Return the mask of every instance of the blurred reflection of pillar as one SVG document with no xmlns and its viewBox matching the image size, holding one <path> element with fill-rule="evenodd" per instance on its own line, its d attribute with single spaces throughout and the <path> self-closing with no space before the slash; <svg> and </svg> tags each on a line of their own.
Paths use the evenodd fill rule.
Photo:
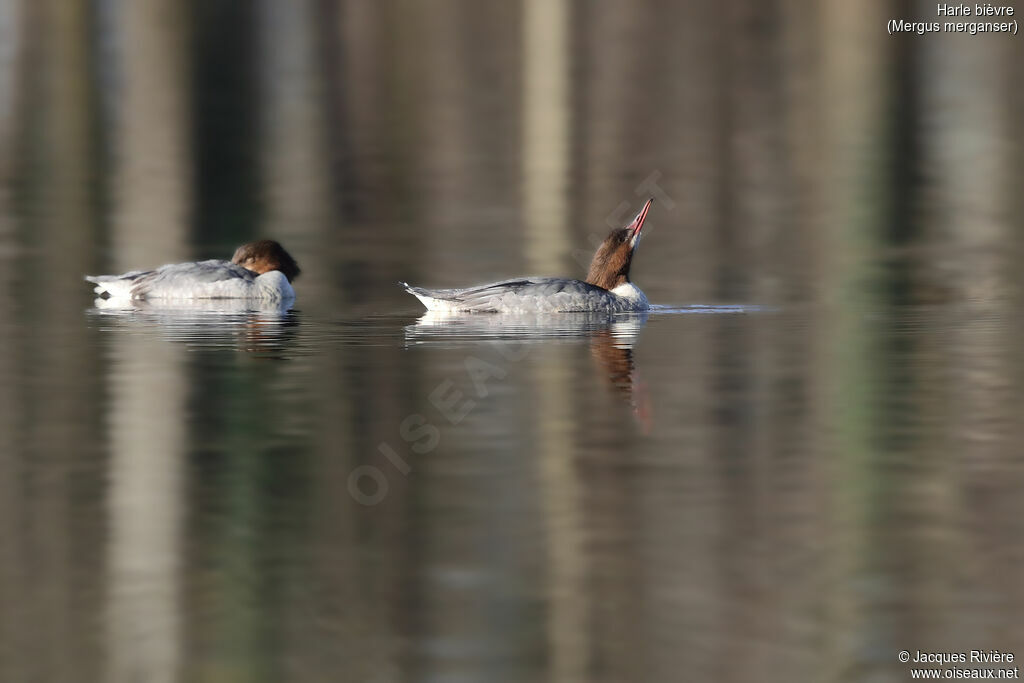
<svg viewBox="0 0 1024 683">
<path fill-rule="evenodd" d="M 1015 69 L 1010 41 L 977 40 L 977 36 L 951 33 L 942 35 L 942 40 L 922 42 L 919 77 L 921 83 L 923 120 L 918 123 L 926 133 L 921 135 L 931 193 L 922 204 L 926 208 L 931 239 L 952 240 L 957 246 L 956 258 L 938 265 L 948 271 L 935 276 L 959 289 L 967 300 L 997 302 L 1005 293 L 999 278 L 1005 276 L 1002 246 L 1012 235 L 1010 198 L 1016 193 L 1009 179 L 1015 149 L 1007 143 L 1012 140 L 1014 123 L 1008 110 L 1005 92 L 1008 71 Z"/>
<path fill-rule="evenodd" d="M 830 523 L 821 513 L 831 496 L 821 484 L 828 470 L 821 455 L 827 448 L 817 428 L 820 417 L 814 397 L 816 333 L 813 325 L 795 324 L 786 316 L 769 316 L 748 329 L 751 379 L 752 411 L 750 494 L 735 486 L 746 518 L 757 531 L 752 545 L 740 540 L 729 557 L 743 565 L 764 546 L 775 550 L 743 572 L 746 610 L 736 623 L 738 637 L 776 643 L 736 664 L 737 678 L 757 678 L 760 672 L 771 671 L 779 681 L 813 677 L 822 660 L 815 652 L 796 646 L 813 636 L 815 616 L 822 611 L 825 592 L 817 589 L 827 577 L 827 566 L 808 559 L 807 551 L 829 535 Z M 819 74 L 818 5 L 787 1 L 760 4 L 754 0 L 732 15 L 746 35 L 771 26 L 772 46 L 757 46 L 759 38 L 745 41 L 734 56 L 738 89 L 752 88 L 752 101 L 735 100 L 738 138 L 733 145 L 738 204 L 734 218 L 740 237 L 749 226 L 755 242 L 746 241 L 752 301 L 808 302 L 817 286 L 815 248 L 823 224 L 816 218 L 815 193 L 820 172 L 821 98 L 813 81 Z M 766 69 L 772 76 L 772 90 L 762 92 L 750 79 Z M 766 114 L 770 127 L 749 118 Z M 722 581 L 726 596 L 741 594 Z M 766 519 L 781 520 L 785 523 L 763 525 Z M 770 191 L 747 194 L 754 186 Z"/>
<path fill-rule="evenodd" d="M 181 630 L 179 573 L 183 454 L 185 437 L 184 420 L 185 385 L 182 375 L 183 349 L 151 337 L 130 335 L 114 346 L 110 363 L 110 392 L 109 415 L 111 452 L 109 470 L 109 548 L 108 623 L 109 681 L 176 681 L 181 653 L 180 636 Z"/>
<path fill-rule="evenodd" d="M 261 7 L 263 32 L 259 44 L 267 47 L 258 53 L 262 62 L 259 74 L 262 80 L 259 92 L 262 99 L 261 114 L 263 195 L 267 207 L 262 234 L 281 240 L 293 250 L 302 251 L 298 246 L 305 242 L 331 246 L 334 226 L 330 219 L 329 194 L 330 162 L 322 108 L 322 74 L 314 57 L 317 44 L 315 0 L 301 0 L 283 3 L 276 0 L 264 0 Z M 308 258 L 317 259 L 320 263 L 303 263 L 304 270 L 314 279 L 317 273 L 330 272 L 330 249 L 310 249 Z"/>
<path fill-rule="evenodd" d="M 418 260 L 430 264 L 434 272 L 454 276 L 471 281 L 494 275 L 500 270 L 519 269 L 508 257 L 519 252 L 518 212 L 520 203 L 521 165 L 514 162 L 521 153 L 518 124 L 522 112 L 504 105 L 521 97 L 520 72 L 522 40 L 519 34 L 508 29 L 522 20 L 518 3 L 482 3 L 459 0 L 428 5 L 414 2 L 405 11 L 417 14 L 416 35 L 409 35 L 402 53 L 416 56 L 406 60 L 404 78 L 413 80 L 408 89 L 416 98 L 409 108 L 420 116 L 414 122 L 422 127 L 415 152 L 421 156 L 419 172 L 430 181 L 421 198 L 430 238 Z"/>
<path fill-rule="evenodd" d="M 588 556 L 583 545 L 583 493 L 579 477 L 570 427 L 574 420 L 570 388 L 573 381 L 571 359 L 565 355 L 573 350 L 573 346 L 553 347 L 540 363 L 534 364 L 534 381 L 538 389 L 533 422 L 536 426 L 536 456 L 542 508 L 541 513 L 546 525 L 546 557 L 547 640 L 552 675 L 550 680 L 567 681 L 583 680 L 586 676 L 588 601 L 586 567 L 581 559 Z"/>
<path fill-rule="evenodd" d="M 10 162 L 12 135 L 12 127 L 14 120 L 16 98 L 15 94 L 18 83 L 19 52 L 22 46 L 21 15 L 20 0 L 0 0 L 0 193 L 5 192 Z"/>
<path fill-rule="evenodd" d="M 637 96 L 650 74 L 643 73 L 638 66 L 641 54 L 647 50 L 650 37 L 644 34 L 642 3 L 599 3 L 587 9 L 585 30 L 579 32 L 579 42 L 586 50 L 579 62 L 581 81 L 582 116 L 573 120 L 586 136 L 581 153 L 585 155 L 585 162 L 578 171 L 589 200 L 600 202 L 602 219 L 621 200 L 633 199 L 628 194 L 619 196 L 622 190 L 616 179 L 633 160 L 627 158 L 625 146 L 636 140 L 629 128 L 638 126 L 637 108 L 644 106 L 644 99 Z M 598 224 L 594 230 L 603 234 L 606 226 Z M 635 179 L 630 187 L 643 177 Z"/>
<path fill-rule="evenodd" d="M 299 301 L 304 311 L 320 309 L 323 314 L 337 315 L 347 293 L 343 288 L 331 287 L 340 244 L 331 205 L 331 140 L 346 139 L 351 130 L 327 132 L 324 108 L 325 68 L 336 69 L 340 64 L 327 65 L 317 59 L 319 39 L 336 40 L 337 27 L 318 27 L 318 21 L 334 18 L 333 9 L 318 0 L 263 0 L 260 5 L 259 68 L 259 119 L 262 213 L 261 235 L 282 241 L 296 257 L 304 270 Z M 287 661 L 301 661 L 316 656 L 322 646 L 316 629 L 310 630 L 305 620 L 309 613 L 327 614 L 338 604 L 345 604 L 345 614 L 353 614 L 360 608 L 363 586 L 336 578 L 337 574 L 348 577 L 353 558 L 334 549 L 351 547 L 351 538 L 338 541 L 338 520 L 351 520 L 350 500 L 323 492 L 333 482 L 344 481 L 347 473 L 327 474 L 345 463 L 339 456 L 339 444 L 345 442 L 350 416 L 339 411 L 320 424 L 321 475 L 314 478 L 320 490 L 316 491 L 315 535 L 326 557 L 317 562 L 298 580 L 329 585 L 331 598 L 313 605 L 301 600 L 283 601 L 274 617 L 280 628 L 280 650 Z M 330 397 L 323 405 L 342 406 L 345 383 L 337 381 L 344 371 L 335 365 L 335 355 L 324 357 L 324 366 L 331 369 L 308 379 L 313 395 Z M 353 662 L 342 662 L 342 648 L 336 661 L 328 658 L 322 665 L 343 670 L 354 679 L 366 679 L 372 676 L 353 667 Z M 376 615 L 372 610 L 364 623 Z M 339 192 L 350 188 L 337 185 Z M 376 661 L 387 659 L 382 653 Z"/>
<path fill-rule="evenodd" d="M 567 183 L 569 166 L 568 113 L 569 79 L 567 19 L 568 9 L 564 0 L 527 0 L 524 7 L 523 32 L 523 53 L 524 67 L 522 100 L 523 136 L 523 189 L 526 261 L 530 272 L 545 273 L 558 273 L 564 257 L 570 250 L 570 241 L 567 232 Z"/>
<path fill-rule="evenodd" d="M 823 142 L 820 159 L 827 164 L 822 185 L 824 234 L 821 240 L 821 284 L 818 296 L 828 305 L 817 324 L 822 328 L 816 389 L 833 439 L 830 445 L 837 455 L 830 477 L 834 491 L 834 535 L 842 541 L 835 543 L 824 593 L 830 600 L 821 606 L 831 626 L 821 647 L 822 680 L 840 679 L 845 673 L 833 667 L 843 662 L 853 662 L 852 666 L 865 667 L 864 653 L 884 650 L 878 642 L 886 630 L 871 621 L 879 616 L 878 602 L 848 588 L 864 581 L 868 570 L 877 559 L 877 539 L 870 538 L 872 519 L 880 513 L 873 509 L 871 495 L 883 484 L 875 467 L 878 425 L 876 409 L 881 399 L 872 393 L 879 385 L 874 332 L 865 323 L 864 308 L 876 303 L 877 288 L 872 281 L 872 252 L 877 249 L 890 185 L 883 166 L 886 90 L 878 86 L 886 81 L 889 65 L 884 42 L 889 36 L 877 29 L 886 22 L 887 4 L 881 0 L 858 4 L 828 3 L 822 8 L 819 35 L 832 37 L 822 42 Z"/>
<path fill-rule="evenodd" d="M 109 681 L 176 681 L 181 652 L 180 580 L 182 468 L 186 434 L 183 426 L 186 390 L 183 350 L 144 336 L 124 335 L 111 347 L 109 423 L 111 451 L 109 465 L 108 629 Z M 121 97 L 116 107 L 114 227 L 112 231 L 113 263 L 118 270 L 185 257 L 191 180 L 188 168 L 189 127 L 185 75 L 186 22 L 179 3 L 169 0 L 121 2 L 118 67 L 123 75 Z"/>
<path fill-rule="evenodd" d="M 568 6 L 564 0 L 526 0 L 522 25 L 523 59 L 522 123 L 523 127 L 522 178 L 525 231 L 523 249 L 528 273 L 557 273 L 564 269 L 564 256 L 570 252 L 567 218 L 567 183 L 569 168 L 568 112 L 569 96 Z M 581 497 L 567 425 L 571 424 L 569 386 L 571 378 L 566 358 L 544 357 L 547 362 L 536 365 L 534 381 L 541 387 L 533 421 L 537 426 L 537 458 L 547 536 L 548 647 L 551 659 L 552 680 L 581 680 L 585 675 L 586 651 L 580 640 L 586 632 L 585 576 L 579 559 L 585 556 L 578 536 L 581 525 Z"/>
<path fill-rule="evenodd" d="M 22 593 L 19 565 L 19 550 L 26 541 L 19 518 L 23 503 L 19 491 L 19 463 L 21 452 L 15 435 L 24 415 L 23 400 L 17 383 L 19 350 L 14 334 L 0 334 L 0 433 L 11 436 L 0 453 L 0 604 L 5 605 L 4 614 L 0 615 L 0 679 L 27 679 L 28 671 L 24 669 L 18 651 L 23 640 L 25 624 L 18 618 L 22 608 L 14 597 Z M 16 229 L 9 187 L 9 176 L 12 166 L 15 114 L 18 91 L 21 85 L 18 78 L 19 0 L 0 0 L 0 243 L 12 245 Z M 0 270 L 0 318 L 8 324 L 16 319 L 17 304 L 14 295 L 17 270 L 9 266 L 8 256 L 3 255 Z"/>
<path fill-rule="evenodd" d="M 479 175 L 471 172 L 467 165 L 473 154 L 468 102 L 472 100 L 468 63 L 472 61 L 461 48 L 459 28 L 463 23 L 458 2 L 444 2 L 432 6 L 416 23 L 424 28 L 412 49 L 421 56 L 419 67 L 407 65 L 411 72 L 404 77 L 422 81 L 426 87 L 416 108 L 422 112 L 423 137 L 422 164 L 430 185 L 423 198 L 423 213 L 429 223 L 432 240 L 426 241 L 424 259 L 433 264 L 438 273 L 457 272 L 465 268 L 465 254 L 451 248 L 451 244 L 464 244 L 466 239 L 467 209 L 481 192 Z M 425 6 L 416 11 L 422 13 Z"/>
<path fill-rule="evenodd" d="M 927 242 L 943 245 L 943 249 L 931 251 L 922 271 L 924 292 L 935 289 L 957 302 L 968 302 L 966 319 L 941 336 L 939 350 L 948 355 L 943 374 L 951 401 L 935 424 L 948 422 L 957 444 L 926 453 L 936 477 L 919 495 L 925 518 L 947 521 L 941 528 L 960 528 L 964 533 L 944 535 L 948 542 L 938 546 L 931 537 L 921 544 L 922 563 L 928 569 L 915 575 L 932 577 L 918 603 L 937 607 L 936 614 L 922 614 L 920 622 L 933 628 L 964 629 L 952 643 L 970 634 L 1004 650 L 1021 637 L 1020 620 L 1013 617 L 1022 600 L 1017 568 L 1021 511 L 1019 491 L 1024 473 L 1019 465 L 1019 408 L 1022 377 L 1018 373 L 1018 337 L 1012 321 L 1019 318 L 1017 256 L 1019 248 L 1016 171 L 1019 146 L 1014 145 L 1019 118 L 1006 85 L 1019 70 L 1012 41 L 984 40 L 966 34 L 944 34 L 941 41 L 922 42 L 922 122 L 923 166 L 929 170 L 929 196 L 923 201 Z M 993 611 L 983 624 L 975 621 L 960 627 L 940 618 L 949 588 L 966 584 L 976 588 L 970 604 L 983 604 L 992 599 Z M 948 567 L 941 557 L 963 557 L 954 570 L 936 572 L 936 567 Z"/>
<path fill-rule="evenodd" d="M 4 557 L 17 568 L 14 589 L 0 584 L 0 638 L 14 632 L 13 647 L 0 665 L 0 678 L 15 680 L 66 680 L 95 678 L 93 618 L 97 606 L 76 589 L 93 581 L 102 563 L 94 549 L 102 536 L 100 525 L 83 514 L 76 493 L 84 482 L 75 476 L 89 449 L 100 437 L 94 423 L 97 386 L 94 357 L 82 329 L 80 275 L 91 261 L 90 248 L 96 236 L 94 179 L 97 167 L 94 100 L 89 75 L 90 52 L 88 3 L 52 0 L 19 3 L 21 43 L 14 97 L 0 106 L 12 106 L 17 183 L 4 189 L 17 197 L 16 210 L 4 216 L 13 223 L 14 242 L 4 241 L 3 271 L 11 270 L 18 285 L 4 292 L 18 297 L 11 316 L 2 316 L 4 331 L 13 334 L 14 382 L 4 382 L 3 391 L 14 393 L 16 429 L 9 432 L 11 445 L 2 449 L 8 466 L 14 466 L 14 515 L 8 528 L 14 532 L 15 553 Z"/>
<path fill-rule="evenodd" d="M 1004 93 L 1007 70 L 1014 69 L 1009 42 L 977 39 L 965 34 L 948 34 L 942 40 L 921 44 L 924 55 L 922 111 L 928 112 L 923 164 L 929 169 L 932 193 L 928 198 L 928 238 L 951 246 L 951 259 L 931 259 L 928 265 L 938 272 L 929 273 L 931 280 L 953 286 L 960 301 L 964 299 L 1011 318 L 1014 312 L 1004 309 L 1011 300 L 1013 262 L 1007 259 L 1012 252 L 1003 248 L 1014 240 L 1016 229 L 1013 219 L 1015 189 L 1010 180 L 1016 149 L 1007 143 L 1013 138 L 1015 121 L 1010 115 Z M 964 421 L 964 435 L 979 434 L 978 428 L 1008 410 L 1005 391 L 1012 376 L 1007 357 L 998 353 L 979 353 L 979 349 L 999 350 L 1001 327 L 988 325 L 967 325 L 954 330 L 959 352 L 952 366 L 958 369 L 957 379 L 963 383 L 954 392 L 961 404 L 957 419 Z M 983 436 L 966 449 L 975 457 L 983 458 L 995 455 L 985 447 L 993 442 Z"/>
<path fill-rule="evenodd" d="M 187 170 L 190 136 L 189 109 L 186 97 L 186 44 L 188 27 L 182 4 L 171 0 L 122 0 L 118 7 L 122 18 L 117 68 L 121 76 L 121 90 L 115 118 L 117 124 L 115 148 L 115 217 L 112 239 L 117 271 L 179 260 L 188 255 L 184 240 L 191 207 L 190 192 L 191 177 Z"/>
</svg>

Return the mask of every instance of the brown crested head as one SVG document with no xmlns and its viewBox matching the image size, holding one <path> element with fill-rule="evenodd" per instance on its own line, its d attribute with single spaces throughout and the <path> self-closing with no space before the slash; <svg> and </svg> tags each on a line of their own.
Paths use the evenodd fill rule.
<svg viewBox="0 0 1024 683">
<path fill-rule="evenodd" d="M 261 274 L 276 270 L 282 272 L 291 283 L 302 271 L 296 262 L 278 242 L 271 240 L 260 240 L 242 245 L 235 252 L 231 260 L 235 264 L 239 265 L 251 271 Z"/>
<path fill-rule="evenodd" d="M 640 240 L 642 228 L 653 199 L 651 197 L 629 224 L 621 228 L 613 230 L 597 249 L 590 266 L 586 279 L 587 283 L 611 290 L 629 281 L 629 272 L 632 258 Z"/>
</svg>

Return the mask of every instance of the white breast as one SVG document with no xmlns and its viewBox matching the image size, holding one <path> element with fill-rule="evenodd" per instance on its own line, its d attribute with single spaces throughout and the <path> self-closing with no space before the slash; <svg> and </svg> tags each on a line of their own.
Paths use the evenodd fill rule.
<svg viewBox="0 0 1024 683">
<path fill-rule="evenodd" d="M 649 303 L 645 295 L 637 286 L 630 282 L 627 282 L 611 290 L 611 293 L 624 299 L 634 304 L 637 310 L 648 309 Z"/>
</svg>

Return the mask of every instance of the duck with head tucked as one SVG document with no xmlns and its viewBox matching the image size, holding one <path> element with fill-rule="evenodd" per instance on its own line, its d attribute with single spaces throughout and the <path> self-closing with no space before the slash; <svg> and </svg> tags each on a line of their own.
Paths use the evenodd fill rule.
<svg viewBox="0 0 1024 683">
<path fill-rule="evenodd" d="M 118 275 L 86 276 L 86 280 L 95 284 L 94 291 L 103 298 L 129 300 L 163 299 L 180 300 L 203 299 L 247 299 L 267 301 L 281 301 L 294 299 L 295 293 L 291 284 L 301 271 L 297 263 L 278 242 L 271 240 L 259 240 L 238 247 L 230 261 L 216 259 L 164 265 L 152 270 L 137 270 Z"/>
</svg>

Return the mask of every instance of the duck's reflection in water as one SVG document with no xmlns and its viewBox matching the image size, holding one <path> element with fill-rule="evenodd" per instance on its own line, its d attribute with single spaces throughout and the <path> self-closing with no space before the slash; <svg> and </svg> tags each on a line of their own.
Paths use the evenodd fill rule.
<svg viewBox="0 0 1024 683">
<path fill-rule="evenodd" d="M 652 404 L 649 391 L 636 369 L 633 354 L 633 347 L 642 324 L 630 330 L 631 334 L 621 329 L 617 331 L 612 327 L 596 331 L 590 338 L 590 348 L 592 357 L 616 393 L 631 406 L 634 416 L 645 432 L 649 432 L 653 424 Z"/>
<path fill-rule="evenodd" d="M 162 338 L 194 347 L 211 348 L 224 348 L 254 353 L 273 358 L 291 346 L 299 326 L 299 314 L 291 308 L 293 301 L 264 301 L 237 299 L 157 300 L 119 301 L 97 298 L 90 313 L 102 320 L 104 331 L 132 333 L 158 333 Z"/>
<path fill-rule="evenodd" d="M 512 344 L 571 343 L 586 342 L 602 377 L 631 408 L 638 423 L 646 432 L 654 425 L 650 395 L 635 366 L 633 349 L 648 318 L 648 312 L 611 314 L 590 312 L 582 313 L 559 313 L 499 314 L 427 312 L 414 324 L 406 327 L 406 346 L 430 344 L 452 347 L 492 342 L 506 342 Z"/>
</svg>

